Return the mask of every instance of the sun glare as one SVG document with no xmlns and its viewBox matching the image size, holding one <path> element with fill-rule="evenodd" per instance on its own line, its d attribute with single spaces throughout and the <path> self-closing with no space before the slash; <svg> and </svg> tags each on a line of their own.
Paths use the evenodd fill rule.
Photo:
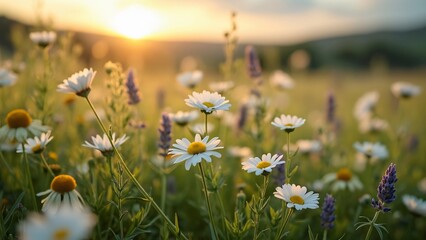
<svg viewBox="0 0 426 240">
<path fill-rule="evenodd" d="M 158 31 L 160 26 L 160 17 L 157 13 L 152 10 L 143 7 L 139 5 L 134 5 L 125 8 L 118 12 L 112 19 L 111 26 L 115 32 L 119 34 L 128 38 L 135 39 L 140 39 L 150 35 Z"/>
</svg>

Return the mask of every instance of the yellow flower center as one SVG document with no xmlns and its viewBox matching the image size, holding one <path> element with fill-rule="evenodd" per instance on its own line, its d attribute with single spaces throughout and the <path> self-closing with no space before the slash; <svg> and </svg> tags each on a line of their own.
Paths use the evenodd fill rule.
<svg viewBox="0 0 426 240">
<path fill-rule="evenodd" d="M 25 128 L 29 126 L 31 124 L 32 120 L 32 119 L 28 112 L 22 109 L 17 109 L 8 113 L 6 117 L 6 122 L 10 129 L 11 128 Z"/>
<path fill-rule="evenodd" d="M 62 228 L 57 230 L 53 233 L 52 239 L 55 240 L 65 240 L 69 239 L 70 234 L 70 230 L 66 228 Z"/>
<path fill-rule="evenodd" d="M 51 185 L 51 189 L 56 192 L 62 194 L 70 192 L 75 189 L 77 185 L 75 180 L 72 176 L 68 175 L 58 175 L 52 180 Z"/>
<path fill-rule="evenodd" d="M 335 177 L 339 180 L 345 181 L 349 181 L 352 177 L 352 175 L 351 171 L 347 168 L 343 168 L 339 170 L 336 175 L 338 177 Z"/>
<path fill-rule="evenodd" d="M 43 152 L 44 149 L 40 147 L 42 146 L 39 144 L 35 145 L 35 146 L 31 148 L 31 151 L 36 154 Z"/>
<path fill-rule="evenodd" d="M 283 126 L 292 127 L 295 125 L 291 123 L 288 123 Z"/>
<path fill-rule="evenodd" d="M 50 151 L 49 153 L 48 151 L 48 157 L 53 160 L 57 161 L 58 159 L 58 155 L 54 152 Z"/>
<path fill-rule="evenodd" d="M 193 142 L 188 146 L 187 151 L 190 154 L 198 154 L 206 151 L 206 145 L 202 142 Z"/>
<path fill-rule="evenodd" d="M 290 201 L 293 203 L 301 205 L 305 204 L 304 203 L 304 199 L 301 197 L 297 195 L 293 195 L 295 196 L 290 197 Z"/>
<path fill-rule="evenodd" d="M 209 108 L 213 107 L 215 105 L 213 103 L 209 102 L 203 102 L 203 105 Z"/>
<path fill-rule="evenodd" d="M 262 161 L 258 163 L 256 167 L 260 169 L 263 169 L 268 167 L 271 166 L 271 163 L 266 161 Z"/>
</svg>

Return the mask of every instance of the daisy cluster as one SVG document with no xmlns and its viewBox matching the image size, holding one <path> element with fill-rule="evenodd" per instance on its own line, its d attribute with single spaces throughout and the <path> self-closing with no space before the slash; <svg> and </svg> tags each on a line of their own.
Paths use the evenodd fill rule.
<svg viewBox="0 0 426 240">
<path fill-rule="evenodd" d="M 106 62 L 103 73 L 87 67 L 57 81 L 56 92 L 66 94 L 62 102 L 51 90 L 51 83 L 69 69 L 59 66 L 67 42 L 57 33 L 50 31 L 31 32 L 28 40 L 34 47 L 36 62 L 25 65 L 29 73 L 42 72 L 35 83 L 29 83 L 26 75 L 4 64 L 0 66 L 0 98 L 7 100 L 10 88 L 11 101 L 1 101 L 3 119 L 0 124 L 1 203 L 0 239 L 41 239 L 283 239 L 316 239 L 320 233 L 323 239 L 337 239 L 347 234 L 349 238 L 358 237 L 365 227 L 366 239 L 382 238 L 387 230 L 397 237 L 406 235 L 414 239 L 424 235 L 422 219 L 426 216 L 426 178 L 417 163 L 423 147 L 421 132 L 413 132 L 414 125 L 406 119 L 419 111 L 406 111 L 407 107 L 421 97 L 422 88 L 412 83 L 399 81 L 387 85 L 388 95 L 381 89 L 369 89 L 348 105 L 341 98 L 358 97 L 358 91 L 342 96 L 338 87 L 326 95 L 324 112 L 303 115 L 313 106 L 308 95 L 298 105 L 293 103 L 293 91 L 308 84 L 292 78 L 309 64 L 307 53 L 301 50 L 296 51 L 289 60 L 293 74 L 277 69 L 268 76 L 261 64 L 266 56 L 257 53 L 254 46 L 245 47 L 245 76 L 233 54 L 238 40 L 234 35 L 237 28 L 233 12 L 231 31 L 226 32 L 225 62 L 220 68 L 224 77 L 211 82 L 208 73 L 197 66 L 194 59 L 186 58 L 176 77 L 169 78 L 182 87 L 175 88 L 167 82 L 155 91 L 141 84 L 134 69 L 126 70 L 120 63 Z M 27 90 L 35 86 L 30 100 L 13 97 L 24 82 Z M 417 231 L 405 232 L 394 226 L 409 224 Z M 104 76 L 105 90 L 96 86 Z M 87 104 L 88 112 L 81 111 L 81 102 Z M 24 106 L 9 110 L 9 104 Z M 366 217 L 372 210 L 376 211 L 373 218 Z M 297 67 L 297 57 L 305 67 Z M 392 113 L 392 118 L 385 118 L 387 111 Z M 156 100 L 148 99 L 151 94 L 156 94 Z"/>
</svg>

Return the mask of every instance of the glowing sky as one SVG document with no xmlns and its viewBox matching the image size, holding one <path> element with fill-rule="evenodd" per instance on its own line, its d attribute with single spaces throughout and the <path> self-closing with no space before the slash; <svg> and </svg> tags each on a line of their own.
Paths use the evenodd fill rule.
<svg viewBox="0 0 426 240">
<path fill-rule="evenodd" d="M 116 26 L 124 26 L 121 32 L 138 31 L 133 33 L 134 36 L 144 35 L 148 38 L 162 40 L 206 41 L 211 42 L 222 41 L 223 33 L 230 26 L 229 17 L 231 10 L 237 11 L 238 35 L 241 42 L 266 43 L 289 43 L 325 37 L 380 30 L 395 30 L 418 27 L 426 25 L 426 0 L 420 0 L 43 0 L 15 0 L 11 1 L 0 0 L 0 14 L 27 23 L 34 23 L 39 9 L 45 19 L 52 18 L 55 28 L 111 34 L 119 34 Z M 138 13 L 126 10 L 130 6 L 136 6 L 145 10 L 139 13 L 145 18 L 138 18 Z M 136 17 L 122 17 L 130 15 Z"/>
</svg>

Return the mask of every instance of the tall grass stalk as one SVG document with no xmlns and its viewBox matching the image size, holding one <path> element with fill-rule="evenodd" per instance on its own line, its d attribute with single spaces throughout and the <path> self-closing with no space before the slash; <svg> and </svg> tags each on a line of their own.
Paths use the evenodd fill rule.
<svg viewBox="0 0 426 240">
<path fill-rule="evenodd" d="M 53 177 L 55 177 L 55 175 L 50 167 L 47 162 L 43 154 L 41 153 L 40 152 L 40 156 L 43 163 L 47 170 L 52 176 Z"/>
<path fill-rule="evenodd" d="M 37 211 L 38 209 L 38 207 L 36 197 L 32 180 L 30 168 L 28 158 L 26 153 L 25 150 L 23 151 L 23 155 L 24 160 L 26 175 L 27 179 L 27 183 L 29 187 L 29 191 L 31 200 L 33 205 L 33 210 Z M 20 143 L 22 144 L 22 149 L 26 149 L 25 148 L 24 143 Z M 25 189 L 28 186 L 24 186 Z"/>
<path fill-rule="evenodd" d="M 211 205 L 208 193 L 208 190 L 206 182 L 205 175 L 203 167 L 201 163 L 198 164 L 202 179 L 203 186 L 204 190 L 204 194 L 208 209 L 209 216 L 210 220 L 210 224 L 214 235 L 216 240 L 220 239 L 218 237 L 217 231 L 213 217 L 212 211 L 211 209 Z"/>
<path fill-rule="evenodd" d="M 142 186 L 131 172 L 120 153 L 115 146 L 109 133 L 105 127 L 103 123 L 89 98 L 86 96 L 85 98 L 90 107 L 94 113 L 99 125 L 102 129 L 102 130 L 107 136 L 110 143 L 118 157 L 119 161 L 123 168 L 125 172 L 141 194 L 145 197 L 147 201 L 151 203 L 153 207 L 162 217 L 165 220 L 172 230 L 174 234 L 181 238 L 185 239 L 189 239 L 182 233 L 183 232 L 177 231 L 177 226 L 173 223 L 156 203 L 154 200 Z"/>
<path fill-rule="evenodd" d="M 376 212 L 371 222 L 370 223 L 370 224 L 367 234 L 365 238 L 365 240 L 369 240 L 371 236 L 372 231 L 376 221 L 379 215 L 380 211 L 376 211 Z"/>
<path fill-rule="evenodd" d="M 284 219 L 283 220 L 279 230 L 275 237 L 275 240 L 280 240 L 283 232 L 285 230 L 286 226 L 287 225 L 290 218 L 293 213 L 293 208 L 287 208 L 286 214 Z"/>
<path fill-rule="evenodd" d="M 253 240 L 258 239 L 258 231 L 260 223 L 260 217 L 262 216 L 264 208 L 263 206 L 264 204 L 266 193 L 267 188 L 269 183 L 269 175 L 263 177 L 263 186 L 261 190 L 261 193 L 258 206 L 255 214 L 254 229 L 254 233 Z"/>
</svg>

